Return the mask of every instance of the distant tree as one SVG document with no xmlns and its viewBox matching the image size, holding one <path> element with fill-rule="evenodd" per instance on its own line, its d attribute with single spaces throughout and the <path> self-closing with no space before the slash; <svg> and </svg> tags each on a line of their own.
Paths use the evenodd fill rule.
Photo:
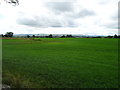
<svg viewBox="0 0 120 90">
<path fill-rule="evenodd" d="M 64 34 L 62 37 L 61 35 L 61 38 L 65 38 Z"/>
<path fill-rule="evenodd" d="M 72 35 L 68 35 L 65 37 L 74 37 Z"/>
<path fill-rule="evenodd" d="M 114 38 L 118 38 L 118 37 L 115 33 Z"/>
<path fill-rule="evenodd" d="M 52 38 L 54 36 L 51 34 L 47 37 Z"/>
<path fill-rule="evenodd" d="M 2 35 L 1 33 L 0 37 L 4 37 L 3 33 Z"/>
<path fill-rule="evenodd" d="M 88 35 L 86 38 L 90 38 Z"/>
<path fill-rule="evenodd" d="M 97 36 L 97 38 L 103 38 L 101 36 Z"/>
<path fill-rule="evenodd" d="M 3 36 L 6 37 L 13 37 L 13 32 L 5 32 L 7 33 Z"/>
<path fill-rule="evenodd" d="M 120 38 L 120 35 L 118 35 L 118 38 Z"/>
<path fill-rule="evenodd" d="M 2 36 L 3 37 L 4 37 L 3 33 Z"/>
<path fill-rule="evenodd" d="M 94 38 L 101 38 L 101 36 L 93 36 L 95 37 L 91 37 Z"/>
<path fill-rule="evenodd" d="M 108 35 L 107 38 L 113 38 L 113 36 Z"/>
<path fill-rule="evenodd" d="M 28 36 L 27 34 L 27 38 L 30 38 L 29 34 Z"/>
<path fill-rule="evenodd" d="M 33 35 L 32 37 L 35 38 L 37 36 Z"/>
</svg>

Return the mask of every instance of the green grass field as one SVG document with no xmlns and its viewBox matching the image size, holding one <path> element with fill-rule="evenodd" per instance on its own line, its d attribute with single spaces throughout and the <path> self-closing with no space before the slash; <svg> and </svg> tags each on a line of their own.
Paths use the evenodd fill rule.
<svg viewBox="0 0 120 90">
<path fill-rule="evenodd" d="M 33 88 L 31 87 L 44 88 L 117 88 L 118 86 L 118 39 L 98 38 L 42 38 L 38 39 L 32 40 L 24 39 L 3 39 L 3 83 L 6 84 L 10 85 L 13 87 L 28 87 Z"/>
</svg>

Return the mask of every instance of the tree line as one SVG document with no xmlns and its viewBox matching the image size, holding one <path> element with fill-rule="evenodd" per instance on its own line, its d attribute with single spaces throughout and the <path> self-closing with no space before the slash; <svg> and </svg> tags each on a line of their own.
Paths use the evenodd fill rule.
<svg viewBox="0 0 120 90">
<path fill-rule="evenodd" d="M 34 36 L 27 35 L 27 38 L 33 37 L 34 38 L 44 37 L 47 38 L 53 38 L 56 37 L 51 34 L 47 36 L 38 36 L 32 35 Z M 63 35 L 59 37 L 62 38 L 73 37 L 72 35 L 65 35 L 67 36 Z"/>
<path fill-rule="evenodd" d="M 60 36 L 54 36 L 51 34 L 47 36 L 43 36 L 31 35 L 33 36 L 28 35 L 25 37 L 30 38 L 43 38 L 41 37 L 48 38 L 53 38 L 58 37 Z M 13 34 L 15 33 L 11 32 L 6 32 L 5 35 L 1 34 L 0 36 L 5 37 L 13 37 Z M 113 35 L 114 36 L 110 35 L 104 37 L 105 38 L 120 38 L 120 35 L 115 35 L 117 34 Z M 76 36 L 68 35 L 63 35 L 59 37 L 62 38 L 74 38 Z M 101 38 L 104 36 L 86 36 L 83 38 Z"/>
<path fill-rule="evenodd" d="M 3 34 L 0 36 L 5 37 L 13 37 L 13 34 L 15 33 L 11 32 L 6 32 L 6 34 L 4 36 Z"/>
</svg>

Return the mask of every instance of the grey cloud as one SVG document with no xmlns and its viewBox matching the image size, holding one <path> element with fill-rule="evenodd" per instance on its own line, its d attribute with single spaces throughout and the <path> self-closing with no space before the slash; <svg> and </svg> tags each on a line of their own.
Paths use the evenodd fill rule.
<svg viewBox="0 0 120 90">
<path fill-rule="evenodd" d="M 116 29 L 118 29 L 118 24 L 114 23 L 107 25 L 107 28 Z"/>
<path fill-rule="evenodd" d="M 120 14 L 119 14 L 116 12 L 109 18 L 113 21 L 111 23 L 106 25 L 107 28 L 116 29 L 120 28 Z M 119 22 L 119 23 L 118 24 L 118 22 Z"/>
<path fill-rule="evenodd" d="M 62 27 L 62 23 L 61 25 L 60 21 L 50 19 L 47 17 L 43 17 L 33 16 L 33 18 L 26 18 L 26 17 L 18 19 L 17 22 L 20 24 L 29 26 L 34 27 L 40 27 L 44 28 L 49 27 Z"/>
<path fill-rule="evenodd" d="M 45 7 L 49 7 L 47 8 L 53 11 L 51 12 L 57 13 L 70 12 L 74 10 L 74 9 L 73 5 L 74 7 L 73 2 L 48 2 L 44 4 L 47 6 Z"/>
<path fill-rule="evenodd" d="M 92 16 L 96 14 L 92 11 L 86 9 L 80 8 L 81 10 L 80 12 L 76 12 L 75 9 L 74 4 L 76 3 L 70 2 L 45 2 L 44 4 L 51 14 L 49 15 L 47 15 L 47 13 L 41 15 L 41 14 L 34 16 L 28 17 L 25 15 L 26 14 L 21 12 L 19 13 L 20 15 L 18 19 L 17 18 L 17 23 L 22 25 L 26 25 L 28 26 L 41 28 L 54 27 L 78 27 L 78 23 L 74 21 L 79 18 L 83 18 L 87 16 Z M 61 13 L 63 14 L 60 14 Z"/>
<path fill-rule="evenodd" d="M 32 26 L 35 27 L 33 26 L 37 27 L 39 25 L 37 21 L 33 19 L 27 18 L 24 18 L 20 19 L 17 21 L 19 25 L 20 24 L 30 26 Z"/>
<path fill-rule="evenodd" d="M 34 17 L 35 18 L 23 17 L 21 19 L 20 17 L 17 21 L 18 24 L 25 25 L 33 27 L 38 27 L 42 26 L 42 22 L 38 21 L 40 20 Z"/>
<path fill-rule="evenodd" d="M 61 19 L 56 18 L 54 17 L 40 16 L 32 16 L 32 18 L 28 17 L 22 17 L 18 19 L 17 18 L 17 23 L 23 25 L 34 27 L 46 28 L 49 27 L 75 27 L 75 23 L 74 20 L 65 18 Z"/>
<path fill-rule="evenodd" d="M 116 11 L 114 14 L 109 17 L 108 17 L 110 21 L 105 23 L 103 22 L 101 22 L 97 21 L 96 24 L 98 24 L 101 28 L 101 26 L 109 29 L 116 29 L 120 28 L 120 21 L 118 19 L 118 13 Z"/>
<path fill-rule="evenodd" d="M 74 19 L 83 18 L 91 16 L 95 16 L 96 15 L 94 11 L 89 10 L 85 9 L 82 9 L 82 10 L 78 12 L 74 12 L 67 14 L 66 13 L 66 17 L 69 17 Z"/>
<path fill-rule="evenodd" d="M 118 20 L 118 18 L 120 19 L 120 14 L 119 17 L 118 16 L 119 15 L 115 15 L 110 18 L 113 20 Z"/>
<path fill-rule="evenodd" d="M 109 29 L 118 29 L 118 23 L 116 22 L 113 22 L 109 23 L 103 25 L 99 25 L 105 27 Z"/>
<path fill-rule="evenodd" d="M 117 21 L 119 17 L 120 20 L 120 10 L 116 11 L 118 10 L 114 11 L 114 12 L 110 17 L 110 19 L 114 20 L 112 21 Z"/>
<path fill-rule="evenodd" d="M 99 0 L 98 3 L 98 4 L 103 5 L 104 5 L 114 2 L 114 0 L 108 0 L 110 1 L 104 0 Z"/>
<path fill-rule="evenodd" d="M 73 20 L 75 19 L 70 18 L 66 18 L 67 23 L 67 27 L 77 27 L 77 23 Z"/>
<path fill-rule="evenodd" d="M 108 1 L 107 1 L 103 0 L 105 1 L 100 1 L 99 3 L 100 5 L 104 5 L 108 4 Z"/>
<path fill-rule="evenodd" d="M 85 9 L 84 9 L 78 13 L 77 16 L 78 17 L 83 17 L 90 16 L 94 16 L 95 14 L 95 12 Z"/>
</svg>

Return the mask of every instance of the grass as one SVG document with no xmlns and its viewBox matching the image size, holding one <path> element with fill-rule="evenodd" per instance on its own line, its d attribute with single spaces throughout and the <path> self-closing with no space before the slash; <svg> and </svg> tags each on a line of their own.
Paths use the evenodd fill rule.
<svg viewBox="0 0 120 90">
<path fill-rule="evenodd" d="M 31 87 L 44 88 L 117 88 L 118 86 L 118 39 L 96 38 L 42 38 L 38 39 L 36 38 L 34 39 L 3 39 L 3 83 L 7 83 L 7 84 L 12 86 L 13 87 L 28 87 L 33 88 Z M 10 82 L 13 80 L 15 82 Z M 16 78 L 15 80 L 13 79 Z M 17 84 L 15 83 L 18 82 Z"/>
</svg>

